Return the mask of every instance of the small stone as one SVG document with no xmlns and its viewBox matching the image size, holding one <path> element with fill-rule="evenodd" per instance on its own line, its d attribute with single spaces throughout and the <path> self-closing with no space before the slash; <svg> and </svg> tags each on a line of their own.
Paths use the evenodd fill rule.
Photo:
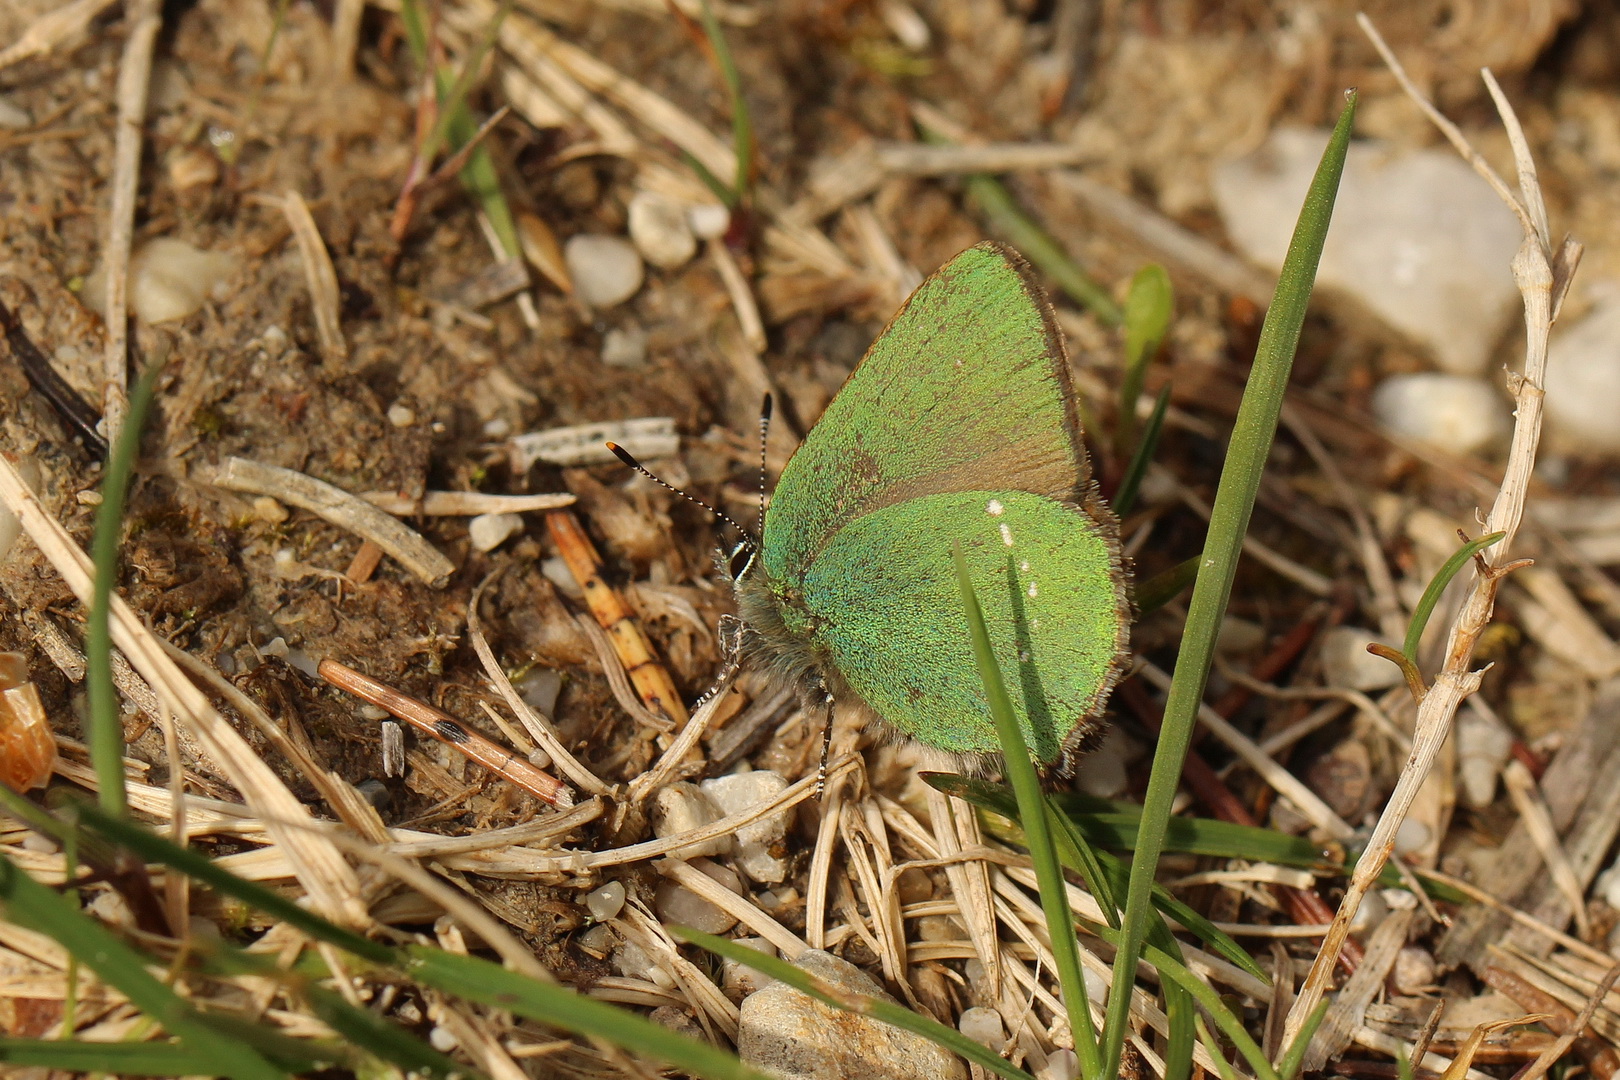
<svg viewBox="0 0 1620 1080">
<path fill-rule="evenodd" d="M 677 269 L 692 259 L 696 252 L 697 242 L 685 211 L 681 204 L 663 195 L 649 191 L 640 191 L 632 199 L 628 208 L 628 228 L 632 241 L 646 261 L 659 268 L 669 270 Z"/>
<path fill-rule="evenodd" d="M 1548 422 L 1560 448 L 1576 454 L 1613 454 L 1620 451 L 1620 425 L 1614 422 L 1620 411 L 1620 295 L 1609 297 L 1591 313 L 1552 340 L 1549 347 L 1545 403 Z"/>
<path fill-rule="evenodd" d="M 778 981 L 773 978 L 734 960 L 722 959 L 722 988 L 734 1002 Z M 772 957 L 778 956 L 778 951 L 767 939 L 760 937 L 735 938 L 732 943 Z"/>
<path fill-rule="evenodd" d="M 1486 446 L 1507 434 L 1509 408 L 1495 389 L 1478 378 L 1440 373 L 1416 373 L 1391 376 L 1374 391 L 1372 409 L 1376 418 L 1391 430 L 1457 454 L 1469 454 Z"/>
<path fill-rule="evenodd" d="M 633 326 L 611 328 L 602 336 L 601 359 L 606 365 L 622 368 L 639 368 L 645 363 L 647 355 L 648 335 L 644 329 Z"/>
<path fill-rule="evenodd" d="M 487 421 L 481 426 L 484 437 L 494 440 L 503 440 L 510 436 L 512 429 L 512 425 L 510 421 L 504 418 L 497 417 Z"/>
<path fill-rule="evenodd" d="M 1367 645 L 1374 642 L 1394 646 L 1380 635 L 1363 628 L 1351 626 L 1336 626 L 1323 635 L 1320 651 L 1325 685 L 1367 691 L 1385 689 L 1403 682 L 1402 670 L 1392 662 L 1367 651 Z"/>
<path fill-rule="evenodd" d="M 661 921 L 667 925 L 685 926 L 709 934 L 722 934 L 736 924 L 736 919 L 712 902 L 672 881 L 663 881 L 655 890 L 654 909 Z"/>
<path fill-rule="evenodd" d="M 626 941 L 613 950 L 610 963 L 620 975 L 629 978 L 638 978 L 659 983 L 659 985 L 672 986 L 674 981 L 667 973 L 654 965 L 650 957 L 642 947 L 632 942 Z"/>
<path fill-rule="evenodd" d="M 212 186 L 219 178 L 218 160 L 214 154 L 197 148 L 188 148 L 173 155 L 166 164 L 171 187 L 179 192 L 193 188 Z"/>
<path fill-rule="evenodd" d="M 453 1050 L 459 1045 L 459 1041 L 453 1032 L 441 1025 L 436 1025 L 429 1030 L 428 1041 L 433 1048 L 441 1053 L 447 1053 Z"/>
<path fill-rule="evenodd" d="M 610 926 L 598 924 L 588 928 L 573 938 L 574 944 L 588 954 L 598 959 L 606 959 L 617 942 L 617 937 Z"/>
<path fill-rule="evenodd" d="M 1128 783 L 1128 769 L 1133 762 L 1141 757 L 1141 747 L 1119 726 L 1111 726 L 1103 734 L 1095 749 L 1081 756 L 1078 762 L 1074 784 L 1078 791 L 1097 798 L 1116 798 L 1125 793 Z"/>
<path fill-rule="evenodd" d="M 774 983 L 745 998 L 740 1007 L 737 1049 L 742 1061 L 787 1080 L 967 1080 L 966 1066 L 952 1054 L 926 1039 L 866 1016 L 835 1010 L 782 983 Z M 821 950 L 809 950 L 799 957 L 795 965 L 847 992 L 894 1001 L 874 980 L 852 964 Z"/>
<path fill-rule="evenodd" d="M 262 495 L 253 499 L 252 508 L 254 518 L 267 524 L 276 525 L 283 523 L 288 519 L 289 513 L 285 506 L 271 496 Z"/>
<path fill-rule="evenodd" d="M 585 905 L 592 919 L 599 922 L 616 917 L 623 908 L 626 898 L 626 891 L 622 882 L 612 881 L 587 894 L 585 898 Z"/>
<path fill-rule="evenodd" d="M 1409 818 L 1402 822 L 1397 832 L 1395 843 L 1395 850 L 1397 854 L 1405 855 L 1420 852 L 1428 847 L 1432 838 L 1432 829 L 1427 823 Z"/>
<path fill-rule="evenodd" d="M 678 836 L 709 825 L 725 815 L 709 795 L 690 782 L 678 781 L 660 789 L 654 799 L 652 810 L 652 822 L 655 835 L 661 839 Z M 725 853 L 731 850 L 733 841 L 730 835 L 722 835 L 696 846 L 680 849 L 680 856 L 688 859 Z"/>
<path fill-rule="evenodd" d="M 723 237 L 730 227 L 730 212 L 725 206 L 717 204 L 702 204 L 689 208 L 688 219 L 692 232 L 699 238 L 707 240 Z"/>
<path fill-rule="evenodd" d="M 1036 1072 L 1037 1080 L 1075 1080 L 1080 1076 L 1079 1059 L 1073 1050 L 1059 1047 L 1048 1056 L 1045 1066 Z"/>
<path fill-rule="evenodd" d="M 475 516 L 469 520 L 468 527 L 469 540 L 475 549 L 481 552 L 492 551 L 523 528 L 523 522 L 520 515 L 512 513 L 489 513 Z"/>
<path fill-rule="evenodd" d="M 1415 995 L 1432 989 L 1437 973 L 1435 957 L 1428 950 L 1415 946 L 1405 946 L 1398 952 L 1391 974 L 1391 982 L 1398 993 L 1409 995 Z"/>
<path fill-rule="evenodd" d="M 1505 726 L 1489 717 L 1476 708 L 1464 707 L 1455 721 L 1457 765 L 1461 791 L 1465 804 L 1476 810 L 1481 810 L 1491 805 L 1494 800 L 1498 779 L 1511 754 L 1513 735 Z"/>
<path fill-rule="evenodd" d="M 662 1005 L 653 1009 L 648 1018 L 654 1023 L 687 1036 L 688 1038 L 700 1041 L 705 1039 L 704 1030 L 690 1011 L 684 1007 L 672 1005 Z"/>
<path fill-rule="evenodd" d="M 638 291 L 644 281 L 644 270 L 641 257 L 633 245 L 621 237 L 596 234 L 582 234 L 569 238 L 564 249 L 565 261 L 579 297 L 593 308 L 610 308 L 627 300 Z"/>
<path fill-rule="evenodd" d="M 153 324 L 185 318 L 199 310 L 208 299 L 222 300 L 230 296 L 232 281 L 241 261 L 235 254 L 205 251 L 177 238 L 159 237 L 145 243 L 131 254 L 129 266 L 128 302 L 130 310 L 143 322 Z M 86 280 L 80 296 L 100 314 L 106 315 L 106 272 L 99 266 Z"/>
<path fill-rule="evenodd" d="M 537 712 L 548 718 L 553 718 L 562 683 L 561 673 L 555 669 L 537 665 L 515 682 L 515 687 L 523 701 Z"/>
<path fill-rule="evenodd" d="M 100 491 L 93 489 L 85 489 L 76 493 L 76 501 L 81 505 L 89 507 L 99 507 L 103 501 L 103 496 Z"/>
<path fill-rule="evenodd" d="M 978 1006 L 965 1009 L 958 1018 L 958 1030 L 965 1036 L 990 1049 L 998 1051 L 1006 1038 L 1004 1024 L 1000 1013 L 996 1009 Z"/>
<path fill-rule="evenodd" d="M 776 884 L 785 880 L 787 871 L 784 842 L 789 814 L 784 809 L 740 828 L 735 832 L 736 864 L 741 871 L 754 881 L 764 884 Z M 788 787 L 788 781 L 779 774 L 766 770 L 732 774 L 704 781 L 700 788 L 726 816 L 744 812 L 773 799 Z"/>
<path fill-rule="evenodd" d="M 387 409 L 387 418 L 391 425 L 397 428 L 409 428 L 416 423 L 417 415 L 414 409 L 401 402 L 396 402 Z"/>
</svg>

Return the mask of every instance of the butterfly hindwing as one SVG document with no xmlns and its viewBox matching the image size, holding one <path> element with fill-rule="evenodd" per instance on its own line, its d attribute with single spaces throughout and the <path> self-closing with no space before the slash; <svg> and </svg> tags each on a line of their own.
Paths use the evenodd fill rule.
<svg viewBox="0 0 1620 1080">
<path fill-rule="evenodd" d="M 952 545 L 962 548 L 1024 736 L 1038 760 L 1054 761 L 1099 708 L 1116 677 L 1126 642 L 1119 555 L 1111 531 L 1100 529 L 1072 506 L 1024 491 L 975 491 L 929 495 L 878 510 L 840 529 L 804 577 L 804 601 L 811 623 L 804 630 L 853 692 L 892 728 L 938 749 L 967 754 L 994 753 L 998 744 L 974 658 L 962 600 L 952 562 Z"/>
</svg>

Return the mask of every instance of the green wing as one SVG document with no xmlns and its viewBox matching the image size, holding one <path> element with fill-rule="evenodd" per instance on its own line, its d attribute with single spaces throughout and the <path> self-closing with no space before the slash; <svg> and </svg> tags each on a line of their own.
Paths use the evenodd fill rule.
<svg viewBox="0 0 1620 1080">
<path fill-rule="evenodd" d="M 927 494 L 990 488 L 1015 488 L 1079 502 L 1090 478 L 1072 401 L 1065 353 L 1050 307 L 1023 260 L 1008 248 L 985 242 L 962 253 L 920 285 L 874 344 L 785 468 L 765 520 L 765 569 L 773 581 L 795 581 L 839 529 L 862 515 Z"/>
<path fill-rule="evenodd" d="M 961 545 L 1006 683 L 1030 748 L 1038 760 L 1051 764 L 1090 717 L 1098 713 L 1124 659 L 1128 609 L 1114 531 L 1072 507 L 1039 495 L 1002 489 L 932 495 L 879 509 L 848 524 L 834 536 L 804 576 L 802 632 L 855 694 L 889 725 L 930 747 L 961 753 L 992 753 L 999 748 L 975 659 L 952 560 L 953 542 Z"/>
</svg>

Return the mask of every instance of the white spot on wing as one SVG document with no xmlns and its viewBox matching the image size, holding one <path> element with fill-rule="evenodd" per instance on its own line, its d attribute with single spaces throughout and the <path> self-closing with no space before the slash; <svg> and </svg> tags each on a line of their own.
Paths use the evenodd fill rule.
<svg viewBox="0 0 1620 1080">
<path fill-rule="evenodd" d="M 1007 524 L 1003 523 L 999 527 L 1002 539 L 1004 544 L 1009 547 L 1013 546 L 1013 540 L 1010 528 Z"/>
<path fill-rule="evenodd" d="M 1005 507 L 998 499 L 990 499 L 986 506 L 987 513 L 992 516 L 999 516 L 1003 514 Z"/>
<path fill-rule="evenodd" d="M 1032 599 L 1037 596 L 1037 586 L 1035 582 L 1031 582 L 1027 591 L 1028 596 Z"/>
<path fill-rule="evenodd" d="M 1026 560 L 1020 562 L 1020 570 L 1027 573 L 1030 569 L 1030 563 Z"/>
</svg>

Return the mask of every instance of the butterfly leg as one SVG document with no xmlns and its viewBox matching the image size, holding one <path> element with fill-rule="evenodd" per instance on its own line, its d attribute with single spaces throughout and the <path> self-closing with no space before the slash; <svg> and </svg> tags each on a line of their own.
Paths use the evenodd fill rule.
<svg viewBox="0 0 1620 1080">
<path fill-rule="evenodd" d="M 718 621 L 717 636 L 721 654 L 721 667 L 708 687 L 693 704 L 690 711 L 695 712 L 727 687 L 736 675 L 742 663 L 743 653 L 742 643 L 748 628 L 746 623 L 732 615 L 722 615 Z"/>
<path fill-rule="evenodd" d="M 824 720 L 823 731 L 823 744 L 817 774 L 815 796 L 818 800 L 825 794 L 828 763 L 834 726 L 834 697 L 822 677 L 816 676 L 811 688 L 819 697 L 819 701 Z"/>
</svg>

